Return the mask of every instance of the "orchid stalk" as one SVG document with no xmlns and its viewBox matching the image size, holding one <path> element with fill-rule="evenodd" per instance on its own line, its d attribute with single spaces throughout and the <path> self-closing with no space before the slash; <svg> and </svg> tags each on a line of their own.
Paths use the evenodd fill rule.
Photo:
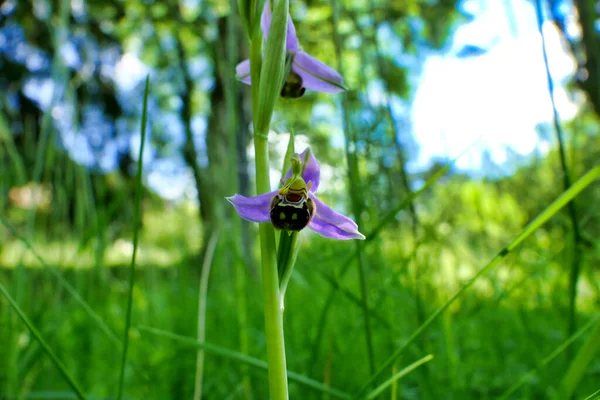
<svg viewBox="0 0 600 400">
<path fill-rule="evenodd" d="M 289 0 L 238 0 L 243 25 L 250 39 L 250 58 L 237 66 L 236 71 L 239 80 L 251 86 L 257 197 L 247 197 L 237 194 L 228 198 L 240 216 L 251 221 L 260 222 L 259 229 L 269 384 L 270 400 L 289 400 L 283 327 L 283 299 L 298 251 L 298 235 L 301 230 L 308 227 L 323 236 L 340 240 L 364 238 L 353 221 L 334 211 L 319 200 L 315 195 L 320 183 L 320 167 L 308 148 L 301 154 L 295 154 L 288 159 L 292 168 L 283 176 L 281 188 L 271 192 L 268 153 L 268 134 L 274 107 L 278 97 L 301 97 L 307 89 L 333 93 L 345 90 L 341 76 L 332 69 L 301 50 L 289 12 Z M 281 241 L 278 255 L 274 228 L 282 230 L 282 237 L 289 237 Z M 262 10 L 259 25 L 257 15 Z M 293 148 L 293 136 L 288 150 Z"/>
<path fill-rule="evenodd" d="M 279 0 L 275 6 L 269 35 L 265 44 L 264 63 L 262 59 L 262 31 L 253 28 L 250 47 L 250 73 L 253 78 L 252 89 L 252 101 L 256 179 L 256 189 L 258 194 L 270 192 L 270 180 L 268 154 L 268 135 L 273 109 L 283 81 L 285 65 L 285 39 L 289 4 L 287 0 Z M 269 385 L 270 400 L 289 400 L 288 390 L 283 323 L 283 311 L 280 306 L 279 284 L 276 255 L 275 234 L 273 226 L 264 224 L 259 227 L 261 255 L 261 267 L 263 290 Z M 255 9 L 258 0 L 252 0 Z"/>
</svg>

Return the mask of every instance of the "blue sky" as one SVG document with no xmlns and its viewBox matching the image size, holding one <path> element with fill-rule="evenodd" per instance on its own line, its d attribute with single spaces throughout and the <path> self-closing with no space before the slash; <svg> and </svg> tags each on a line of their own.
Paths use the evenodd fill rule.
<svg viewBox="0 0 600 400">
<path fill-rule="evenodd" d="M 519 154 L 526 155 L 536 150 L 544 152 L 552 145 L 540 139 L 536 129 L 537 125 L 552 123 L 552 113 L 542 49 L 542 39 L 538 29 L 533 2 L 522 0 L 466 0 L 459 5 L 464 13 L 471 15 L 473 19 L 457 28 L 446 53 L 431 56 L 425 61 L 416 92 L 411 114 L 413 133 L 421 148 L 415 164 L 421 167 L 428 164 L 433 157 L 456 157 L 474 143 L 473 147 L 457 161 L 457 167 L 471 170 L 481 168 L 482 154 L 487 150 L 496 163 L 501 164 L 506 161 L 507 147 Z M 566 52 L 554 25 L 547 21 L 543 24 L 551 73 L 556 86 L 557 107 L 562 121 L 574 118 L 578 106 L 569 99 L 564 86 L 575 72 L 576 63 Z M 485 52 L 462 57 L 466 47 L 485 48 Z M 576 30 L 574 25 L 568 29 Z"/>
</svg>

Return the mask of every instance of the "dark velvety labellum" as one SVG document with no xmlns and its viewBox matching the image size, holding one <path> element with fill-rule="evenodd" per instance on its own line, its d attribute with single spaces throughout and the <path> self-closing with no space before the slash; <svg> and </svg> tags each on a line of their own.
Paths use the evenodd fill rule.
<svg viewBox="0 0 600 400">
<path fill-rule="evenodd" d="M 301 77 L 297 74 L 292 71 L 290 71 L 282 88 L 281 93 L 281 97 L 288 98 L 297 98 L 302 97 L 305 92 L 305 88 L 303 86 L 303 82 Z"/>
<path fill-rule="evenodd" d="M 274 199 L 270 214 L 270 218 L 272 223 L 277 229 L 281 229 L 293 231 L 299 231 L 306 227 L 310 221 L 314 212 L 314 206 L 312 200 L 308 199 L 300 204 L 296 205 L 286 204 L 277 197 Z"/>
</svg>

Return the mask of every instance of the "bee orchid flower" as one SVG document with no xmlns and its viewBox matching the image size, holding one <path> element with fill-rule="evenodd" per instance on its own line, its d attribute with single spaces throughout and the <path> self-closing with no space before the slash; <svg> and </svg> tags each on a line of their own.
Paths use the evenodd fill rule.
<svg viewBox="0 0 600 400">
<path fill-rule="evenodd" d="M 247 197 L 237 194 L 228 198 L 240 216 L 248 221 L 263 223 L 272 223 L 276 228 L 291 231 L 299 231 L 307 226 L 321 236 L 338 240 L 365 239 L 364 235 L 359 232 L 357 224 L 349 218 L 336 212 L 317 198 L 315 194 L 320 186 L 320 168 L 317 160 L 307 148 L 303 153 L 292 158 L 292 168 L 288 171 L 282 181 L 283 185 L 280 189 L 253 197 Z"/>
<path fill-rule="evenodd" d="M 306 89 L 322 92 L 333 93 L 341 92 L 346 89 L 343 84 L 343 78 L 334 70 L 325 64 L 303 51 L 300 47 L 293 22 L 288 13 L 288 19 L 286 41 L 286 65 L 288 71 L 281 92 L 281 97 L 292 98 L 299 98 L 304 94 Z M 250 68 L 250 60 L 245 60 L 237 65 L 236 70 L 237 78 L 242 82 L 248 85 L 251 85 Z M 261 25 L 265 39 L 267 38 L 272 17 L 270 6 L 270 0 L 266 0 L 261 19 Z"/>
</svg>

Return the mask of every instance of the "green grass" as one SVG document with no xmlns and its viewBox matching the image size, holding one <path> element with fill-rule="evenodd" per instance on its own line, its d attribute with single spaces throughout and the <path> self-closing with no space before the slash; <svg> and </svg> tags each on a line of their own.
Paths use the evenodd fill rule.
<svg viewBox="0 0 600 400">
<path fill-rule="evenodd" d="M 68 384 L 72 389 L 79 400 L 87 400 L 79 384 L 78 384 L 67 370 L 67 369 L 63 363 L 54 352 L 38 330 L 32 323 L 8 292 L 4 286 L 0 283 L 0 291 L 27 328 L 31 334 L 39 344 Z"/>
<path fill-rule="evenodd" d="M 383 253 L 366 246 L 368 258 L 383 262 L 369 276 L 374 353 L 377 360 L 395 360 L 401 355 L 395 374 L 391 362 L 380 364 L 382 380 L 363 396 L 373 398 L 380 389 L 384 399 L 395 384 L 399 398 L 423 398 L 425 385 L 440 398 L 493 398 L 517 389 L 518 398 L 547 398 L 558 392 L 570 362 L 563 351 L 565 342 L 577 350 L 588 336 L 588 325 L 572 340 L 562 336 L 567 323 L 562 312 L 568 305 L 566 276 L 559 273 L 562 243 L 550 239 L 554 226 L 541 224 L 555 217 L 561 206 L 592 183 L 600 168 L 595 169 L 539 214 L 494 260 L 495 273 L 485 274 L 491 267 L 476 271 L 487 250 L 476 250 L 467 243 L 434 239 L 433 233 L 420 243 L 416 257 L 411 245 L 397 246 L 385 229 L 377 240 Z M 146 262 L 137 269 L 136 286 L 130 291 L 128 266 L 115 266 L 107 270 L 50 268 L 38 252 L 46 252 L 41 241 L 29 249 L 46 269 L 21 266 L 27 275 L 20 290 L 37 295 L 23 297 L 18 305 L 58 360 L 62 360 L 63 370 L 47 362 L 47 352 L 25 325 L 10 323 L 0 334 L 16 337 L 12 389 L 35 396 L 45 393 L 63 393 L 69 386 L 62 371 L 71 371 L 73 381 L 88 397 L 113 395 L 122 349 L 101 328 L 114 333 L 126 329 L 126 300 L 129 292 L 135 321 L 129 334 L 128 367 L 123 386 L 128 398 L 190 398 L 194 389 L 196 334 L 199 272 L 193 258 L 182 255 L 167 267 Z M 372 379 L 366 367 L 362 311 L 356 268 L 350 268 L 342 278 L 338 269 L 348 266 L 355 247 L 350 243 L 333 243 L 311 236 L 300 245 L 299 260 L 287 290 L 285 318 L 291 398 L 348 398 Z M 248 274 L 248 354 L 240 353 L 234 281 L 230 279 L 235 269 L 224 251 L 216 251 L 208 294 L 203 394 L 216 398 L 243 398 L 242 377 L 247 367 L 253 398 L 265 398 L 268 389 L 266 384 L 265 343 L 259 281 L 254 274 Z M 417 326 L 411 267 L 415 263 L 429 273 L 423 277 L 423 307 L 431 316 L 422 327 Z M 584 364 L 572 393 L 586 397 L 595 391 L 598 378 L 594 362 Z M 428 374 L 409 368 L 413 361 L 424 357 L 412 343 L 419 334 L 427 336 Z M 581 320 L 589 319 L 595 307 L 595 293 L 583 288 L 579 306 Z M 455 273 L 438 280 L 441 263 L 453 265 Z M 3 281 L 12 281 L 18 270 L 10 268 L 0 272 Z M 318 324 L 321 309 L 328 302 L 330 309 L 322 326 Z M 149 209 L 145 219 L 151 221 L 163 211 Z M 314 352 L 315 334 L 323 344 Z M 144 226 L 160 235 L 159 225 Z M 153 236 L 147 230 L 140 235 L 147 240 Z M 450 213 L 434 222 L 440 226 Z M 475 274 L 479 278 L 465 281 L 465 277 Z M 331 289 L 339 293 L 328 300 Z M 184 237 L 186 224 L 179 226 Z M 105 282 L 98 278 L 107 271 Z M 403 377 L 406 367 L 412 371 Z"/>
<path fill-rule="evenodd" d="M 555 175 L 539 167 L 535 178 L 521 172 L 497 182 L 471 180 L 451 173 L 452 162 L 427 178 L 421 189 L 393 201 L 385 212 L 365 218 L 363 231 L 368 236 L 360 250 L 367 274 L 357 268 L 357 249 L 354 243 L 329 241 L 302 231 L 295 267 L 287 288 L 284 321 L 291 399 L 378 398 L 437 399 L 524 398 L 593 398 L 598 388 L 598 325 L 596 321 L 598 298 L 598 244 L 594 234 L 598 221 L 598 207 L 588 207 L 580 223 L 591 243 L 580 248 L 582 268 L 577 299 L 577 320 L 586 322 L 567 338 L 570 301 L 568 272 L 573 245 L 566 239 L 572 232 L 563 210 L 572 199 L 592 204 L 597 197 L 600 166 L 592 166 L 564 193 L 553 186 Z M 204 398 L 229 399 L 268 398 L 266 351 L 260 275 L 248 266 L 258 257 L 258 245 L 242 254 L 239 239 L 225 229 L 215 249 L 209 286 L 205 286 L 204 341 L 198 341 L 200 263 L 196 255 L 202 247 L 201 228 L 194 205 L 161 203 L 147 196 L 135 203 L 133 218 L 118 232 L 108 216 L 124 212 L 119 199 L 101 211 L 90 187 L 71 184 L 87 182 L 85 170 L 57 176 L 57 188 L 77 187 L 80 198 L 87 198 L 71 231 L 65 219 L 65 203 L 59 202 L 56 210 L 36 213 L 37 227 L 31 235 L 28 231 L 28 212 L 11 207 L 0 219 L 0 288 L 0 341 L 3 345 L 0 369 L 0 398 L 107 398 L 119 393 L 126 399 L 191 398 L 194 392 L 198 349 L 204 349 L 202 388 Z M 419 208 L 420 227 L 416 237 L 404 214 L 411 201 Z M 371 358 L 365 345 L 366 324 L 370 325 Z M 347 199 L 329 196 L 337 207 Z M 370 373 L 369 362 L 373 358 L 378 375 Z M 419 271 L 418 297 L 414 272 Z"/>
<path fill-rule="evenodd" d="M 132 316 L 133 293 L 135 281 L 135 271 L 137 253 L 139 240 L 139 228 L 141 216 L 141 203 L 143 187 L 142 182 L 143 172 L 144 148 L 146 137 L 147 114 L 149 89 L 150 85 L 150 79 L 148 75 L 145 82 L 143 102 L 143 108 L 141 122 L 141 135 L 137 166 L 136 187 L 134 205 L 133 232 L 133 244 L 132 255 L 129 274 L 129 284 L 125 322 L 123 345 L 118 387 L 117 396 L 117 400 L 122 400 L 125 378 L 125 371 L 127 360 L 130 332 L 129 332 Z"/>
<path fill-rule="evenodd" d="M 412 139 L 394 117 L 389 95 L 408 101 L 412 91 L 407 71 L 387 68 L 392 56 L 382 53 L 376 40 L 380 15 L 363 21 L 364 11 L 337 0 L 305 12 L 304 26 L 297 24 L 304 45 L 335 61 L 351 90 L 329 97 L 309 93 L 301 100 L 280 100 L 283 26 L 276 23 L 263 47 L 260 27 L 245 20 L 260 12 L 265 0 L 258 0 L 252 9 L 237 1 L 246 35 L 255 36 L 250 54 L 254 87 L 242 89 L 234 76 L 242 45 L 236 33 L 237 16 L 222 5 L 205 8 L 192 18 L 182 8 L 177 19 L 163 8 L 125 2 L 129 11 L 119 24 L 100 24 L 102 37 L 133 52 L 139 45 L 138 21 L 156 30 L 139 57 L 157 74 L 156 91 L 150 99 L 155 108 L 176 107 L 181 71 L 165 74 L 164 64 L 172 65 L 169 34 L 181 41 L 180 68 L 205 56 L 211 59 L 216 84 L 222 78 L 223 88 L 210 93 L 192 79 L 193 64 L 189 65 L 185 123 L 211 112 L 223 117 L 216 125 L 227 138 L 226 154 L 211 153 L 216 135 L 204 135 L 210 167 L 195 165 L 234 193 L 241 191 L 237 158 L 252 139 L 241 138 L 249 122 L 240 111 L 251 91 L 258 176 L 242 183 L 266 192 L 279 166 L 269 163 L 267 155 L 274 153 L 269 128 L 297 129 L 323 157 L 323 184 L 319 196 L 357 221 L 366 241 L 341 242 L 324 239 L 307 230 L 295 235 L 279 234 L 279 258 L 275 260 L 273 228 L 263 224 L 267 272 L 277 260 L 286 296 L 283 319 L 287 373 L 291 400 L 351 399 L 600 399 L 600 269 L 600 164 L 600 134 L 597 115 L 583 107 L 575 121 L 564 124 L 555 116 L 556 149 L 525 161 L 511 157 L 515 173 L 493 179 L 469 177 L 456 168 L 456 159 L 429 171 L 406 175 L 406 162 L 416 158 L 400 145 Z M 243 233 L 256 240 L 257 224 L 243 224 L 229 207 L 219 216 L 219 229 L 204 238 L 199 206 L 187 199 L 175 204 L 158 198 L 144 185 L 141 155 L 134 178 L 118 172 L 103 175 L 75 163 L 55 144 L 54 112 L 18 116 L 0 100 L 0 400 L 31 399 L 268 399 L 269 391 L 264 297 L 263 279 L 277 290 L 276 274 L 260 276 L 258 240 L 241 241 Z M 52 92 L 51 107 L 63 102 L 72 105 L 77 126 L 90 89 L 64 62 L 60 49 L 73 34 L 92 33 L 90 22 L 72 24 L 70 2 L 59 0 L 46 21 L 34 19 L 52 35 L 51 80 L 65 83 L 65 89 Z M 405 36 L 407 25 L 393 25 L 406 39 L 402 50 L 410 52 L 418 33 L 421 42 L 435 39 L 425 31 L 451 29 L 427 21 L 442 5 L 419 7 L 410 2 L 409 10 L 424 22 L 422 32 Z M 140 155 L 146 142 L 146 122 L 152 129 L 148 137 L 157 153 L 182 150 L 165 140 L 148 114 L 149 83 L 147 79 L 142 108 Z M 47 205 L 22 208 L 6 194 L 26 186 L 46 190 L 50 199 Z M 318 102 L 339 112 L 344 136 L 343 150 L 331 144 L 342 133 L 334 120 L 318 122 L 312 107 Z M 378 75 L 385 97 L 377 106 L 364 93 Z M 225 30 L 215 19 L 227 14 L 227 46 L 220 46 Z M 268 311 L 279 316 L 278 303 L 271 294 Z M 441 12 L 438 22 L 452 21 L 457 17 Z M 278 60 L 262 60 L 265 53 L 279 53 Z M 320 25 L 318 30 L 306 29 L 315 17 Z M 122 10 L 109 7 L 105 19 Z M 128 113 L 117 116 L 131 122 L 136 118 Z M 228 165 L 228 171 L 215 171 L 214 165 Z M 22 122 L 23 132 L 13 136 L 13 132 Z M 287 154 L 294 152 L 293 134 Z M 29 37 L 31 21 L 23 23 Z M 347 46 L 360 37 L 360 46 Z"/>
</svg>

